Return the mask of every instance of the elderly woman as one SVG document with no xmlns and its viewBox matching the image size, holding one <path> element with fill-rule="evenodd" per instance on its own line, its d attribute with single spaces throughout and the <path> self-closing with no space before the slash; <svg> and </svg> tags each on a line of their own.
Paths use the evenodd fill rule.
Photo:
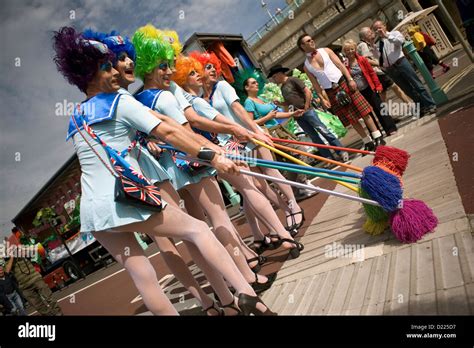
<svg viewBox="0 0 474 348">
<path fill-rule="evenodd" d="M 71 118 L 67 139 L 72 138 L 81 167 L 81 232 L 90 232 L 128 271 L 148 308 L 154 314 L 177 315 L 176 311 L 161 289 L 154 269 L 133 235 L 133 231 L 153 236 L 157 235 L 187 240 L 196 246 L 210 263 L 238 292 L 238 305 L 244 313 L 270 313 L 241 274 L 223 247 L 211 232 L 206 224 L 189 216 L 179 209 L 159 199 L 155 192 L 154 199 L 157 206 L 161 205 L 161 212 L 155 212 L 151 208 L 138 207 L 116 199 L 115 192 L 117 177 L 129 172 L 127 178 L 131 180 L 137 177 L 146 182 L 133 151 L 137 131 L 157 137 L 198 158 L 209 159 L 217 171 L 235 173 L 239 170 L 235 164 L 209 149 L 201 148 L 199 140 L 172 120 L 147 108 L 127 94 L 119 94 L 118 72 L 112 66 L 114 56 L 107 46 L 97 41 L 85 39 L 71 27 L 64 27 L 54 33 L 53 41 L 56 54 L 54 60 L 58 69 L 70 83 L 76 86 L 87 96 Z M 112 153 L 118 153 L 121 159 L 114 157 Z"/>
<path fill-rule="evenodd" d="M 397 131 L 397 128 L 394 121 L 387 111 L 383 112 L 382 109 L 382 100 L 379 94 L 383 92 L 383 87 L 378 78 L 376 73 L 367 59 L 357 53 L 357 44 L 352 40 L 348 40 L 343 43 L 342 49 L 347 59 L 346 66 L 357 85 L 359 91 L 372 107 L 387 136 L 389 136 Z"/>
</svg>

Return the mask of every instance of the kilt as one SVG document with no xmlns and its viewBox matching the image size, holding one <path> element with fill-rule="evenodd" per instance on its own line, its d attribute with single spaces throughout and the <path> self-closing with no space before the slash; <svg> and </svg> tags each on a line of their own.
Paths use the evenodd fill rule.
<svg viewBox="0 0 474 348">
<path fill-rule="evenodd" d="M 331 112 L 337 116 L 338 116 L 342 123 L 346 127 L 352 124 L 356 124 L 359 119 L 369 114 L 373 111 L 371 106 L 358 90 L 354 92 L 350 91 L 346 81 L 342 79 L 342 81 L 336 89 L 327 89 L 326 92 L 329 98 L 331 105 Z M 336 93 L 342 89 L 344 89 L 346 93 L 351 97 L 352 103 L 344 106 L 339 105 L 336 99 Z"/>
</svg>

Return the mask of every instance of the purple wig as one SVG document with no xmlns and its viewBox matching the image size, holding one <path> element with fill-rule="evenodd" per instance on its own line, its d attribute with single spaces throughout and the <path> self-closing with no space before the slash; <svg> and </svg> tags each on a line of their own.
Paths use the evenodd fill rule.
<svg viewBox="0 0 474 348">
<path fill-rule="evenodd" d="M 122 52 L 125 52 L 129 58 L 135 61 L 135 56 L 136 56 L 134 47 L 132 43 L 128 37 L 122 36 L 117 31 L 113 31 L 109 34 L 95 31 L 91 29 L 88 29 L 83 32 L 83 37 L 87 39 L 96 40 L 105 44 L 115 55 L 114 65 Z"/>
<path fill-rule="evenodd" d="M 96 74 L 99 68 L 99 64 L 106 61 L 113 61 L 114 55 L 105 45 L 99 42 L 86 39 L 72 27 L 63 27 L 53 34 L 53 47 L 56 53 L 54 60 L 58 70 L 66 79 L 69 83 L 78 87 L 82 92 L 86 93 L 87 87 Z"/>
</svg>

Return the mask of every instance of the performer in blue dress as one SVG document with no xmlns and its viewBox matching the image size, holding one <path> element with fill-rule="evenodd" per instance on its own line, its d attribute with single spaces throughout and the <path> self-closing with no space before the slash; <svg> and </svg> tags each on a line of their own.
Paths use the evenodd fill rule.
<svg viewBox="0 0 474 348">
<path fill-rule="evenodd" d="M 255 224 L 256 216 L 270 231 L 274 231 L 276 237 L 282 238 L 279 243 L 286 242 L 285 247 L 293 249 L 293 257 L 297 257 L 302 246 L 301 244 L 295 242 L 280 222 L 270 203 L 262 193 L 256 188 L 253 180 L 249 177 L 226 175 L 219 175 L 225 180 L 232 184 L 244 197 L 244 202 L 245 212 L 251 225 L 255 240 L 260 247 L 271 244 L 260 231 L 258 224 Z M 222 122 L 235 122 L 223 115 L 206 101 L 197 96 L 203 86 L 202 76 L 203 68 L 199 61 L 192 57 L 179 57 L 176 63 L 176 72 L 174 76 L 175 81 L 187 91 L 186 95 L 192 104 L 196 112 L 204 117 Z M 224 146 L 230 143 L 237 143 L 225 135 L 221 135 L 220 140 Z M 226 121 L 219 121 L 224 118 Z M 228 147 L 227 150 L 234 150 Z"/>
<path fill-rule="evenodd" d="M 112 66 L 114 55 L 105 45 L 97 41 L 85 39 L 71 27 L 64 27 L 55 33 L 53 38 L 55 53 L 54 60 L 58 69 L 70 83 L 78 87 L 87 98 L 71 118 L 67 138 L 72 138 L 81 167 L 81 232 L 89 232 L 127 269 L 149 310 L 155 314 L 178 314 L 161 289 L 154 269 L 133 235 L 133 231 L 182 239 L 192 242 L 201 252 L 209 263 L 237 290 L 239 307 L 245 313 L 265 314 L 270 312 L 261 302 L 225 250 L 204 222 L 194 219 L 179 209 L 162 201 L 161 213 L 116 201 L 114 192 L 116 181 L 111 160 L 104 144 L 124 155 L 120 159 L 127 164 L 127 171 L 132 166 L 136 177 L 145 179 L 133 153 L 127 150 L 133 146 L 137 131 L 157 137 L 198 158 L 209 159 L 218 172 L 238 173 L 238 168 L 235 164 L 209 149 L 203 149 L 193 134 L 183 134 L 181 127 L 168 117 L 159 114 L 142 105 L 129 95 L 119 94 L 118 73 Z"/>
<path fill-rule="evenodd" d="M 194 277 L 171 238 L 156 236 L 151 236 L 157 245 L 166 264 L 171 271 L 182 284 L 201 304 L 204 312 L 209 315 L 230 314 L 237 314 L 231 307 L 226 307 L 222 310 L 204 291 Z M 113 30 L 110 34 L 87 30 L 83 34 L 84 38 L 103 42 L 115 54 L 114 67 L 119 73 L 118 79 L 120 86 L 118 93 L 129 95 L 128 86 L 135 82 L 134 66 L 135 56 L 135 50 L 132 43 L 127 37 L 123 37 Z M 155 158 L 152 153 L 158 154 L 161 150 L 152 142 L 148 142 L 145 148 L 139 142 L 133 150 L 143 174 L 158 186 L 162 197 L 170 204 L 180 208 L 180 198 L 170 181 L 170 177 L 167 172 Z M 196 264 L 203 272 L 221 301 L 225 305 L 233 302 L 234 298 L 221 275 L 210 265 L 206 261 L 197 248 L 187 241 L 182 241 Z"/>
<path fill-rule="evenodd" d="M 239 240 L 239 236 L 226 211 L 222 195 L 215 176 L 216 171 L 205 167 L 194 172 L 186 167 L 190 164 L 176 161 L 168 151 L 160 157 L 160 162 L 168 171 L 169 175 L 173 178 L 175 187 L 178 192 L 186 191 L 193 199 L 193 204 L 199 204 L 207 215 L 217 237 L 226 248 L 247 281 L 253 284 L 271 284 L 266 276 L 255 274 L 247 263 L 246 248 Z M 174 53 L 170 44 L 158 36 L 149 34 L 154 29 L 150 24 L 137 30 L 132 39 L 137 52 L 136 69 L 137 74 L 144 82 L 143 91 L 135 95 L 136 99 L 148 107 L 172 118 L 179 123 L 184 126 L 183 132 L 192 134 L 201 138 L 201 143 L 207 146 L 212 136 L 200 130 L 200 136 L 193 131 L 177 100 L 169 90 L 171 82 L 171 66 L 174 60 Z M 223 153 L 222 149 L 215 143 L 213 146 Z M 256 257 L 256 253 L 250 256 Z"/>
</svg>

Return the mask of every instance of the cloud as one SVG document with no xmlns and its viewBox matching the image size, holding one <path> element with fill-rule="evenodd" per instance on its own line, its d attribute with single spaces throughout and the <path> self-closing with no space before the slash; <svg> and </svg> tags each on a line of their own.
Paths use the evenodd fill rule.
<svg viewBox="0 0 474 348">
<path fill-rule="evenodd" d="M 125 35 L 132 35 L 137 28 L 149 22 L 161 28 L 171 28 L 178 31 L 183 42 L 194 32 L 242 33 L 246 37 L 268 20 L 268 16 L 260 7 L 260 2 L 256 0 L 182 0 L 178 1 L 88 0 L 50 1 L 26 0 L 8 0 L 3 2 L 0 14 L 0 30 L 3 39 L 0 63 L 3 69 L 0 84 L 0 99 L 2 103 L 2 114 L 0 118 L 0 155 L 2 180 L 0 186 L 0 236 L 10 231 L 10 221 L 74 152 L 71 144 L 65 144 L 65 131 L 68 120 L 67 115 L 57 115 L 56 110 L 57 103 L 78 102 L 84 97 L 75 87 L 69 85 L 57 71 L 52 59 L 53 55 L 51 40 L 52 32 L 65 25 L 73 26 L 81 30 L 90 27 L 103 31 L 118 30 Z M 284 0 L 270 1 L 270 8 L 285 7 Z M 16 162 L 19 153 L 21 160 Z"/>
</svg>

